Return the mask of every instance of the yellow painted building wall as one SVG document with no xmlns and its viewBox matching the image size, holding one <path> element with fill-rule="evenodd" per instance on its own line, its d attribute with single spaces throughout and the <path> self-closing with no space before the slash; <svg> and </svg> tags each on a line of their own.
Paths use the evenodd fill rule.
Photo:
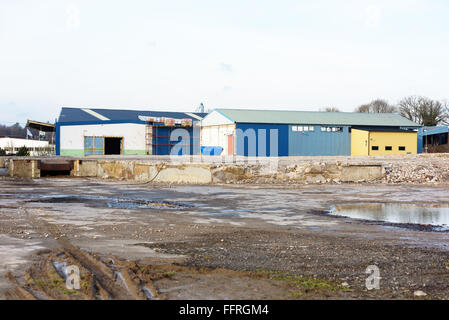
<svg viewBox="0 0 449 320">
<path fill-rule="evenodd" d="M 376 155 L 387 155 L 410 154 L 417 154 L 417 132 L 380 132 L 351 129 L 351 156 Z M 378 147 L 378 150 L 373 150 L 373 146 Z M 404 147 L 406 150 L 400 150 L 399 147 Z M 387 150 L 386 147 L 391 147 L 391 150 Z"/>
<path fill-rule="evenodd" d="M 411 154 L 417 154 L 417 132 L 369 132 L 369 155 L 384 155 Z M 372 150 L 372 146 L 378 146 L 379 150 Z M 385 146 L 391 146 L 392 150 L 386 150 Z M 399 147 L 405 147 L 405 150 L 399 150 Z"/>
<path fill-rule="evenodd" d="M 351 129 L 351 155 L 354 156 L 365 156 L 369 155 L 368 147 L 369 135 L 369 131 L 359 130 L 355 129 Z"/>
</svg>

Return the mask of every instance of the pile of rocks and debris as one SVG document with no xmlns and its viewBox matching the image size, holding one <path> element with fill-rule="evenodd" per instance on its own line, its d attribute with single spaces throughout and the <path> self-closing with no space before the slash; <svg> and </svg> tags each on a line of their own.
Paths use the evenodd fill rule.
<svg viewBox="0 0 449 320">
<path fill-rule="evenodd" d="M 449 183 L 449 161 L 439 162 L 435 163 L 430 161 L 426 163 L 401 163 L 387 164 L 384 166 L 385 170 L 385 177 L 381 180 L 386 183 Z"/>
<path fill-rule="evenodd" d="M 449 183 L 449 154 L 425 154 L 421 155 L 406 155 L 394 158 L 383 157 L 362 158 L 347 158 L 343 160 L 328 159 L 324 161 L 316 161 L 312 160 L 295 162 L 289 159 L 290 163 L 280 163 L 275 166 L 271 163 L 255 163 L 225 164 L 217 165 L 212 168 L 213 183 L 240 184 L 330 184 L 353 183 L 390 183 L 394 184 L 405 183 L 433 184 L 444 183 Z"/>
</svg>

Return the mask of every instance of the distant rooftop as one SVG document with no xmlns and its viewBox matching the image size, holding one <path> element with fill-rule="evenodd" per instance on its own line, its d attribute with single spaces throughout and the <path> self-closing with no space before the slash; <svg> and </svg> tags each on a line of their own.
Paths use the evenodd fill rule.
<svg viewBox="0 0 449 320">
<path fill-rule="evenodd" d="M 419 127 L 420 125 L 401 116 L 395 113 L 369 113 L 347 112 L 326 112 L 304 111 L 290 111 L 268 110 L 227 109 L 220 108 L 215 110 L 229 118 L 231 120 L 238 123 L 254 123 L 277 124 L 298 124 L 331 125 L 371 126 Z"/>
<path fill-rule="evenodd" d="M 42 122 L 32 120 L 28 120 L 26 126 L 26 127 L 35 129 L 40 131 L 47 132 L 54 132 L 55 130 L 55 124 L 44 123 Z"/>
<path fill-rule="evenodd" d="M 108 109 L 86 108 L 80 108 L 62 107 L 58 121 L 59 123 L 78 122 L 90 122 L 113 121 L 141 121 L 138 116 L 149 117 L 165 117 L 178 119 L 182 119 L 186 118 L 196 120 L 200 120 L 207 115 L 206 113 L 186 112 L 155 111 L 145 110 L 130 110 Z"/>
<path fill-rule="evenodd" d="M 427 136 L 425 135 L 431 135 L 440 134 L 449 133 L 449 127 L 446 125 L 442 126 L 422 127 L 419 133 L 421 135 Z"/>
</svg>

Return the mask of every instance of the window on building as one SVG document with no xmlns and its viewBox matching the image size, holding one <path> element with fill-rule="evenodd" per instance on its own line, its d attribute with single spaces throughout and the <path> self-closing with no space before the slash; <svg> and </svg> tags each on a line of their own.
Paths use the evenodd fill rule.
<svg viewBox="0 0 449 320">
<path fill-rule="evenodd" d="M 342 132 L 343 130 L 343 128 L 341 127 L 334 127 L 326 126 L 322 126 L 321 129 L 321 131 L 326 132 Z"/>
<path fill-rule="evenodd" d="M 372 146 L 372 150 L 375 151 L 379 150 L 379 147 L 377 146 Z"/>
<path fill-rule="evenodd" d="M 406 147 L 404 146 L 399 146 L 398 150 L 401 151 L 405 151 L 406 149 Z"/>
<path fill-rule="evenodd" d="M 313 126 L 292 126 L 292 131 L 299 132 L 305 132 L 314 131 L 315 127 Z"/>
<path fill-rule="evenodd" d="M 385 146 L 385 150 L 387 151 L 391 151 L 392 150 L 392 146 Z"/>
</svg>

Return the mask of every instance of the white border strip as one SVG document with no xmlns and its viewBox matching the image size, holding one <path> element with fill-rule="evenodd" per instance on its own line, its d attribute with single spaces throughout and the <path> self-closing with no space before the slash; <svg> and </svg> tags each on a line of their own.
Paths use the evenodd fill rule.
<svg viewBox="0 0 449 320">
<path fill-rule="evenodd" d="M 185 114 L 190 116 L 198 120 L 202 120 L 203 118 L 199 116 L 192 113 L 186 112 L 185 113 Z"/>
<path fill-rule="evenodd" d="M 85 109 L 83 108 L 82 110 L 91 115 L 101 120 L 106 121 L 110 120 L 109 118 L 105 117 L 102 115 L 90 109 Z"/>
</svg>

